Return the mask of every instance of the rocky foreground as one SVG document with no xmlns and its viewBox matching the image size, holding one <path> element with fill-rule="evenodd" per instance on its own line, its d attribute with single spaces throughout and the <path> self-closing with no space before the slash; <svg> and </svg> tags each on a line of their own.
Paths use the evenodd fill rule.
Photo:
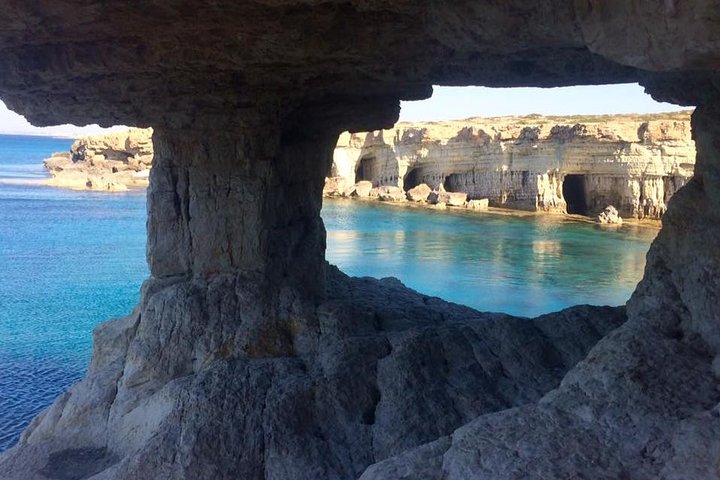
<svg viewBox="0 0 720 480">
<path fill-rule="evenodd" d="M 317 307 L 300 301 L 296 291 L 287 290 L 278 297 L 253 283 L 248 276 L 224 275 L 210 279 L 149 281 L 144 287 L 144 304 L 128 317 L 103 324 L 94 331 L 96 346 L 87 378 L 61 397 L 25 431 L 18 447 L 0 459 L 0 478 L 13 471 L 12 479 L 61 478 L 197 478 L 351 479 L 359 477 L 369 465 L 395 457 L 440 437 L 444 443 L 454 430 L 482 415 L 535 403 L 559 384 L 563 377 L 600 339 L 627 320 L 624 308 L 578 306 L 530 320 L 501 314 L 484 313 L 413 292 L 394 279 L 353 279 L 328 267 L 328 298 Z M 249 332 L 257 324 L 273 331 L 292 321 L 300 338 L 292 344 L 264 343 L 268 331 L 254 342 L 234 329 Z M 226 317 L 222 321 L 196 314 L 208 300 Z M 387 469 L 389 464 L 381 464 L 365 473 L 373 478 L 402 478 L 395 473 L 377 476 L 378 469 Z M 199 457 L 210 463 L 196 464 L 190 459 Z M 178 303 L 180 291 L 191 296 Z M 153 368 L 136 368 L 148 361 Z M 187 351 L 180 345 L 195 345 Z"/>
<path fill-rule="evenodd" d="M 339 2 L 301 0 L 184 2 L 77 2 L 0 0 L 0 98 L 34 124 L 87 123 L 154 126 L 154 156 L 148 192 L 147 257 L 150 274 L 133 315 L 97 327 L 89 374 L 32 423 L 16 448 L 0 455 L 0 479 L 191 480 L 400 479 L 720 479 L 720 142 L 720 10 L 715 0 L 526 2 L 354 0 Z M 644 277 L 626 306 L 627 320 L 616 328 L 596 328 L 604 312 L 584 311 L 586 330 L 562 329 L 562 311 L 549 329 L 538 320 L 494 319 L 435 302 L 391 282 L 344 278 L 326 265 L 321 193 L 340 132 L 389 130 L 397 120 L 400 100 L 428 99 L 434 85 L 479 85 L 491 87 L 549 87 L 639 82 L 654 99 L 692 107 L 692 135 L 698 148 L 694 176 L 668 200 L 661 230 L 648 253 Z M 576 122 L 567 123 L 570 135 L 513 146 L 513 165 L 515 149 L 557 154 L 585 144 Z M 589 172 L 574 171 L 561 179 L 579 210 L 593 181 Z M 531 186 L 543 171 L 521 168 L 518 174 L 487 177 Z M 659 170 L 628 191 L 658 188 L 668 174 Z M 450 193 L 470 179 L 471 169 L 441 181 Z M 637 214 L 662 210 L 661 204 L 640 202 Z M 521 202 L 537 202 L 533 189 Z M 536 205 L 554 206 L 543 194 Z"/>
</svg>

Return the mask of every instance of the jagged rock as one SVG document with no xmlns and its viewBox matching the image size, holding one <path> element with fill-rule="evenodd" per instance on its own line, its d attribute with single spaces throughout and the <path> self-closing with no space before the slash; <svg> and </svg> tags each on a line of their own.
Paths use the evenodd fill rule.
<svg viewBox="0 0 720 480">
<path fill-rule="evenodd" d="M 611 205 L 605 208 L 604 210 L 597 218 L 598 223 L 605 224 L 622 224 L 623 222 L 616 209 Z"/>
<path fill-rule="evenodd" d="M 427 201 L 428 197 L 433 190 L 426 184 L 423 183 L 412 188 L 407 191 L 407 199 L 414 202 L 422 202 Z"/>
<path fill-rule="evenodd" d="M 464 206 L 467 198 L 467 194 L 463 192 L 447 192 L 441 184 L 437 190 L 431 192 L 427 198 L 428 203 L 433 204 L 445 204 L 451 206 Z"/>
<path fill-rule="evenodd" d="M 517 136 L 515 144 L 519 145 L 524 144 L 536 144 L 539 140 L 542 127 L 537 126 L 535 127 L 523 127 Z"/>
<path fill-rule="evenodd" d="M 89 176 L 86 180 L 85 186 L 89 189 L 96 190 L 100 190 L 113 192 L 126 191 L 128 187 L 123 183 L 118 183 L 110 179 L 108 179 L 102 176 Z"/>
<path fill-rule="evenodd" d="M 103 191 L 124 191 L 131 187 L 145 187 L 148 183 L 148 175 L 135 175 L 135 173 L 148 170 L 151 166 L 153 156 L 152 139 L 152 129 L 131 128 L 127 130 L 84 137 L 73 142 L 69 153 L 57 153 L 43 163 L 53 178 L 47 184 L 55 186 L 78 189 L 89 189 Z"/>
<path fill-rule="evenodd" d="M 369 194 L 370 197 L 377 197 L 381 201 L 396 202 L 400 202 L 406 200 L 406 195 L 404 191 L 399 187 L 391 186 L 382 186 L 380 187 L 373 188 Z"/>
<path fill-rule="evenodd" d="M 467 194 L 463 192 L 446 192 L 447 198 L 446 203 L 451 206 L 455 206 L 457 207 L 464 206 L 466 202 L 467 198 Z"/>
<path fill-rule="evenodd" d="M 86 123 L 152 125 L 155 156 L 148 193 L 148 261 L 151 274 L 134 315 L 98 327 L 88 376 L 33 422 L 16 447 L 0 456 L 0 478 L 36 478 L 269 479 L 322 478 L 405 478 L 717 478 L 720 391 L 715 373 L 720 351 L 718 221 L 720 186 L 719 10 L 713 1 L 679 2 L 558 2 L 443 2 L 371 1 L 147 2 L 129 7 L 125 2 L 0 1 L 0 98 L 35 124 Z M 663 145 L 655 152 L 639 139 L 637 122 L 629 129 L 634 139 L 603 129 L 599 137 L 628 139 L 620 155 L 630 174 L 585 179 L 588 188 L 619 178 L 621 201 L 603 198 L 599 206 L 640 209 L 650 186 L 649 211 L 660 211 L 671 192 L 664 224 L 648 255 L 646 273 L 627 307 L 628 321 L 615 330 L 597 325 L 603 309 L 591 309 L 565 328 L 535 320 L 488 317 L 442 302 L 409 292 L 392 281 L 342 280 L 324 265 L 325 234 L 320 216 L 323 184 L 340 131 L 377 131 L 351 143 L 374 148 L 383 185 L 402 181 L 388 142 L 403 143 L 407 167 L 438 152 L 456 153 L 479 144 L 454 143 L 454 151 L 427 131 L 407 136 L 390 128 L 398 118 L 398 101 L 428 98 L 433 84 L 542 87 L 639 81 L 655 99 L 697 106 L 692 119 L 698 155 L 695 177 L 677 192 L 659 189 L 684 183 L 691 168 L 683 145 Z M 511 132 L 476 124 L 492 138 L 468 168 L 415 172 L 426 183 L 532 208 L 564 208 L 560 194 L 540 190 L 567 180 L 568 171 L 530 168 L 540 149 L 552 160 L 600 146 L 597 155 L 615 159 L 619 144 L 597 142 L 590 120 L 576 119 L 561 124 L 586 124 L 589 134 L 568 141 L 506 144 Z M 477 163 L 497 161 L 496 175 L 472 176 Z M 515 166 L 509 168 L 498 150 L 506 149 Z"/>
<path fill-rule="evenodd" d="M 489 200 L 487 199 L 472 199 L 474 200 L 469 200 L 467 203 L 467 207 L 471 209 L 480 210 L 487 210 L 489 207 Z"/>
<path fill-rule="evenodd" d="M 328 298 L 315 308 L 299 300 L 298 292 L 275 292 L 261 287 L 261 279 L 227 274 L 212 278 L 153 280 L 144 285 L 143 304 L 133 315 L 101 325 L 94 333 L 98 342 L 88 376 L 35 422 L 21 439 L 21 447 L 10 451 L 0 463 L 0 476 L 10 470 L 25 473 L 17 478 L 34 478 L 39 469 L 57 477 L 70 474 L 62 469 L 83 449 L 100 452 L 86 460 L 106 477 L 182 478 L 217 477 L 266 475 L 270 478 L 303 478 L 310 467 L 322 478 L 356 478 L 369 465 L 446 434 L 481 414 L 534 402 L 558 384 L 564 372 L 581 359 L 597 340 L 626 320 L 623 308 L 581 306 L 531 320 L 499 314 L 486 314 L 412 292 L 396 280 L 352 279 L 330 268 Z M 298 356 L 290 355 L 290 345 L 262 344 L 273 328 L 281 328 L 285 319 L 305 323 L 305 340 L 294 347 Z M 236 331 L 230 325 L 264 325 L 270 313 L 277 323 L 251 342 L 245 326 Z M 85 444 L 86 437 L 99 440 L 93 447 Z M 101 437 L 108 440 L 108 449 L 99 446 Z M 178 431 L 196 431 L 196 435 L 178 435 Z M 192 351 L 179 347 L 191 343 Z"/>
<path fill-rule="evenodd" d="M 372 183 L 368 181 L 360 181 L 355 184 L 352 188 L 348 196 L 352 196 L 356 197 L 365 198 L 370 196 L 372 189 L 373 191 Z"/>
<path fill-rule="evenodd" d="M 63 171 L 69 169 L 75 169 L 76 167 L 71 157 L 71 154 L 67 152 L 57 152 L 53 153 L 51 157 L 44 160 L 43 163 L 45 168 L 50 172 L 58 172 Z"/>
<path fill-rule="evenodd" d="M 577 123 L 573 126 L 565 125 L 556 125 L 552 127 L 547 139 L 562 142 L 568 142 L 584 136 L 588 136 L 588 129 L 586 125 Z"/>
<path fill-rule="evenodd" d="M 323 189 L 323 197 L 331 197 L 344 196 L 348 188 L 343 177 L 326 177 Z"/>
</svg>

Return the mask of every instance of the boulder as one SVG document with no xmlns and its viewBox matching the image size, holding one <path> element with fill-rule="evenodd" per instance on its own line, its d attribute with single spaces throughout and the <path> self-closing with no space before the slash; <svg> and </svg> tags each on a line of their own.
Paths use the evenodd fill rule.
<svg viewBox="0 0 720 480">
<path fill-rule="evenodd" d="M 358 182 L 352 187 L 351 186 L 348 196 L 351 196 L 363 198 L 369 197 L 372 189 L 372 183 L 368 181 L 362 181 Z"/>
<path fill-rule="evenodd" d="M 332 197 L 343 196 L 347 188 L 344 177 L 326 177 L 323 192 L 323 197 Z"/>
<path fill-rule="evenodd" d="M 73 168 L 74 164 L 70 154 L 65 152 L 60 152 L 56 153 L 53 153 L 51 157 L 44 160 L 44 166 L 51 174 Z"/>
<path fill-rule="evenodd" d="M 469 200 L 466 205 L 468 209 L 481 210 L 487 210 L 489 207 L 489 200 L 486 198 L 482 199 L 477 199 Z"/>
<path fill-rule="evenodd" d="M 408 190 L 406 196 L 408 200 L 415 202 L 427 201 L 428 195 L 433 191 L 426 183 L 421 183 L 415 187 Z"/>
<path fill-rule="evenodd" d="M 614 206 L 610 205 L 605 208 L 598 216 L 597 219 L 598 223 L 603 224 L 615 224 L 619 225 L 623 223 L 622 219 L 619 215 L 617 210 Z"/>
<path fill-rule="evenodd" d="M 430 193 L 427 198 L 428 203 L 433 204 L 443 203 L 449 206 L 464 206 L 467 198 L 467 194 L 463 192 L 447 192 L 441 185 L 437 190 Z"/>
<path fill-rule="evenodd" d="M 467 194 L 463 192 L 446 192 L 447 198 L 446 203 L 450 206 L 460 207 L 465 205 L 467 198 Z"/>
<path fill-rule="evenodd" d="M 399 202 L 406 200 L 406 195 L 402 188 L 395 186 L 382 186 L 380 187 L 374 188 L 370 195 L 372 197 L 377 197 L 380 201 Z"/>
</svg>

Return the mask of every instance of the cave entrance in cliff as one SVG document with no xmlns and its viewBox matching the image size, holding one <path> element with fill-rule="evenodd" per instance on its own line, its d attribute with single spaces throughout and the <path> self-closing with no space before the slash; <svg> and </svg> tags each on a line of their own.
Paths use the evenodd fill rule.
<svg viewBox="0 0 720 480">
<path fill-rule="evenodd" d="M 457 174 L 451 174 L 446 176 L 443 182 L 443 188 L 448 192 L 458 192 L 463 191 L 463 186 L 462 188 L 460 183 L 461 175 Z"/>
<path fill-rule="evenodd" d="M 355 182 L 366 181 L 372 181 L 374 175 L 376 164 L 376 158 L 373 156 L 365 156 L 359 161 L 355 170 Z"/>
<path fill-rule="evenodd" d="M 585 175 L 579 174 L 567 174 L 563 180 L 562 193 L 567 205 L 567 213 L 571 214 L 586 215 L 588 214 L 588 208 L 586 182 Z"/>
<path fill-rule="evenodd" d="M 403 183 L 403 187 L 406 192 L 418 186 L 422 181 L 422 177 L 420 173 L 420 168 L 413 168 L 406 174 Z"/>
</svg>

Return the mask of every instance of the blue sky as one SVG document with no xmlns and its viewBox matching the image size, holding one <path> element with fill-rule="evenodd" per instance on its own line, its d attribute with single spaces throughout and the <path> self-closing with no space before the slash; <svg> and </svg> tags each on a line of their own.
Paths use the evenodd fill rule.
<svg viewBox="0 0 720 480">
<path fill-rule="evenodd" d="M 618 85 L 565 87 L 557 88 L 498 88 L 476 87 L 435 87 L 433 96 L 427 100 L 415 102 L 403 102 L 400 117 L 401 121 L 442 120 L 461 119 L 476 116 L 484 117 L 537 114 L 553 115 L 593 114 L 642 113 L 653 113 L 687 109 L 676 105 L 656 102 L 637 84 L 620 84 Z"/>
<path fill-rule="evenodd" d="M 415 102 L 403 102 L 400 121 L 420 121 L 462 119 L 475 116 L 525 115 L 535 113 L 550 115 L 636 113 L 651 113 L 684 109 L 674 105 L 656 102 L 649 96 L 644 93 L 643 88 L 636 84 L 569 87 L 543 89 L 539 88 L 437 87 L 431 99 Z M 71 125 L 40 128 L 34 127 L 21 116 L 8 110 L 0 100 L 0 132 L 5 133 L 51 135 L 71 137 L 103 131 L 97 125 L 83 128 Z"/>
</svg>

